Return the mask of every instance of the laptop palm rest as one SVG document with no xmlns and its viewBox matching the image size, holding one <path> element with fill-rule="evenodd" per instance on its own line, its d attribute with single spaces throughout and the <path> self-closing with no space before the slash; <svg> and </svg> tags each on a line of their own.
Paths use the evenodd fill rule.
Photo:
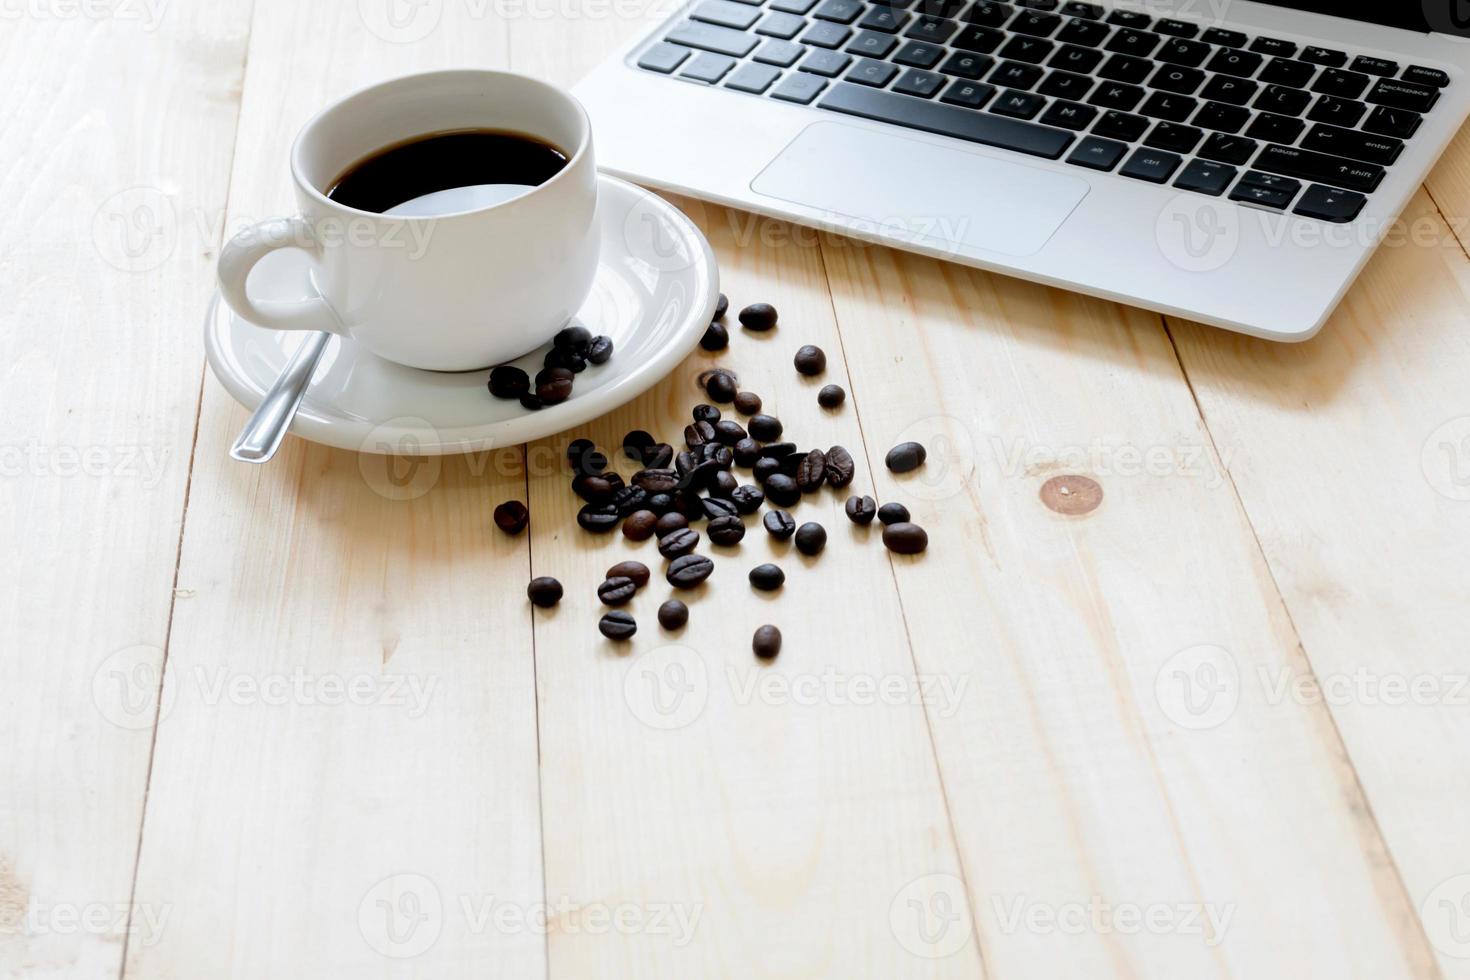
<svg viewBox="0 0 1470 980">
<path fill-rule="evenodd" d="M 1086 179 L 846 124 L 826 121 L 810 124 L 750 183 L 753 192 L 851 219 L 878 235 L 946 250 L 985 251 L 1015 256 L 1031 255 L 1041 249 L 1091 189 Z"/>
</svg>

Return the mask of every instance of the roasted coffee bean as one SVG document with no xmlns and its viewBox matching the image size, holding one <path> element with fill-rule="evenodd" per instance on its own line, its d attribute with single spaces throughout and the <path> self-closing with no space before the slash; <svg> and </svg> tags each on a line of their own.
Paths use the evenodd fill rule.
<svg viewBox="0 0 1470 980">
<path fill-rule="evenodd" d="M 586 369 L 587 363 L 584 357 L 571 351 L 553 348 L 543 357 L 543 368 L 564 368 L 576 374 Z"/>
<path fill-rule="evenodd" d="M 622 441 L 622 447 L 624 454 L 628 459 L 641 463 L 658 442 L 651 434 L 644 430 L 638 429 L 625 434 Z"/>
<path fill-rule="evenodd" d="M 697 422 L 704 421 L 712 424 L 720 420 L 721 416 L 721 411 L 716 406 L 704 403 L 695 406 L 692 412 L 693 421 Z"/>
<path fill-rule="evenodd" d="M 733 474 L 725 470 L 717 470 L 709 489 L 711 495 L 729 500 L 733 498 L 733 494 L 739 485 L 737 480 Z"/>
<path fill-rule="evenodd" d="M 734 456 L 732 447 L 717 444 L 711 447 L 709 459 L 714 462 L 723 470 L 730 470 L 734 465 Z"/>
<path fill-rule="evenodd" d="M 716 454 L 723 447 L 718 441 L 708 442 L 694 449 L 693 451 L 701 462 L 709 461 L 714 459 Z"/>
<path fill-rule="evenodd" d="M 794 478 L 809 454 L 804 451 L 795 451 L 779 457 L 780 472 Z"/>
<path fill-rule="evenodd" d="M 679 487 L 682 483 L 682 479 L 675 469 L 643 469 L 634 474 L 631 479 L 632 484 L 651 494 L 656 493 L 667 493 Z"/>
<path fill-rule="evenodd" d="M 622 526 L 622 533 L 629 541 L 643 541 L 652 536 L 659 516 L 652 511 L 646 509 L 634 511 L 625 517 Z"/>
<path fill-rule="evenodd" d="M 524 531 L 528 523 L 529 513 L 525 503 L 513 500 L 504 502 L 496 507 L 493 513 L 494 522 L 499 529 L 510 535 L 516 535 Z"/>
<path fill-rule="evenodd" d="M 581 472 L 590 475 L 602 474 L 607 470 L 608 460 L 604 453 L 594 449 L 584 454 L 580 462 Z"/>
<path fill-rule="evenodd" d="M 574 373 L 566 368 L 548 368 L 539 373 L 537 379 L 536 395 L 544 405 L 553 405 L 565 401 L 572 393 L 574 381 Z"/>
<path fill-rule="evenodd" d="M 882 524 L 887 525 L 910 521 L 910 514 L 908 509 L 901 504 L 895 503 L 887 503 L 880 506 L 877 511 L 877 518 Z"/>
<path fill-rule="evenodd" d="M 661 539 L 669 534 L 689 526 L 688 518 L 680 513 L 672 511 L 660 517 L 655 526 L 655 534 Z"/>
<path fill-rule="evenodd" d="M 820 374 L 825 370 L 827 362 L 825 353 L 818 347 L 814 345 L 804 345 L 797 350 L 794 359 L 794 368 L 801 374 L 805 376 L 814 376 Z"/>
<path fill-rule="evenodd" d="M 572 325 L 561 330 L 553 337 L 553 349 L 576 351 L 584 351 L 590 346 L 592 339 L 592 334 L 586 327 L 579 325 Z"/>
<path fill-rule="evenodd" d="M 717 305 L 714 314 L 715 319 L 721 318 L 727 313 L 729 302 L 727 296 L 721 292 L 718 296 Z"/>
<path fill-rule="evenodd" d="M 796 523 L 790 514 L 783 510 L 771 510 L 764 515 L 763 524 L 768 533 L 777 540 L 786 540 L 794 534 L 796 527 Z"/>
<path fill-rule="evenodd" d="M 769 330 L 776 325 L 778 317 L 777 310 L 768 303 L 756 303 L 748 306 L 741 310 L 738 316 L 739 322 L 747 329 L 759 332 L 763 332 Z"/>
<path fill-rule="evenodd" d="M 675 505 L 675 500 L 672 493 L 654 493 L 649 495 L 645 502 L 645 507 L 659 516 L 663 516 L 673 509 Z"/>
<path fill-rule="evenodd" d="M 745 415 L 752 415 L 760 412 L 762 407 L 762 399 L 756 393 L 748 391 L 740 391 L 734 399 L 734 405 L 737 411 Z"/>
<path fill-rule="evenodd" d="M 687 623 L 689 615 L 688 607 L 682 601 L 675 599 L 670 599 L 661 604 L 657 613 L 657 617 L 660 624 L 666 630 L 674 631 L 683 628 Z"/>
<path fill-rule="evenodd" d="M 705 391 L 712 401 L 719 403 L 729 403 L 733 401 L 737 393 L 737 384 L 730 375 L 723 373 L 713 373 L 705 384 Z"/>
<path fill-rule="evenodd" d="M 629 639 L 636 633 L 637 627 L 636 621 L 632 615 L 622 610 L 614 610 L 604 615 L 599 622 L 599 630 L 606 637 L 615 641 L 623 641 Z"/>
<path fill-rule="evenodd" d="M 852 496 L 845 502 L 844 510 L 848 518 L 854 523 L 860 525 L 867 525 L 871 523 L 876 515 L 876 503 L 871 496 Z"/>
<path fill-rule="evenodd" d="M 711 496 L 703 499 L 702 506 L 704 515 L 711 520 L 726 516 L 737 516 L 740 512 L 733 501 L 720 497 Z"/>
<path fill-rule="evenodd" d="M 600 335 L 593 338 L 588 350 L 586 358 L 591 364 L 598 365 L 604 364 L 612 356 L 614 348 L 613 342 L 609 336 Z"/>
<path fill-rule="evenodd" d="M 669 444 L 660 442 L 654 445 L 644 456 L 643 463 L 648 468 L 670 468 L 674 457 L 674 450 Z"/>
<path fill-rule="evenodd" d="M 739 516 L 721 516 L 712 519 L 707 528 L 708 537 L 713 544 L 724 546 L 731 546 L 737 544 L 745 535 L 745 525 Z"/>
<path fill-rule="evenodd" d="M 544 407 L 541 399 L 533 392 L 520 396 L 519 401 L 523 408 L 534 411 L 537 411 Z"/>
<path fill-rule="evenodd" d="M 648 496 L 647 492 L 638 487 L 626 486 L 615 491 L 611 502 L 617 509 L 620 516 L 624 517 L 638 510 L 645 509 L 644 504 Z"/>
<path fill-rule="evenodd" d="M 589 503 L 605 503 L 609 501 L 617 488 L 607 477 L 599 476 L 579 475 L 572 480 L 572 488 L 575 493 Z"/>
<path fill-rule="evenodd" d="M 772 591 L 778 589 L 784 584 L 785 574 L 779 566 L 769 563 L 765 563 L 752 568 L 748 575 L 749 582 L 754 587 L 762 591 Z"/>
<path fill-rule="evenodd" d="M 779 460 L 764 456 L 757 460 L 752 469 L 753 475 L 756 480 L 763 484 L 772 476 L 779 473 L 781 465 Z"/>
<path fill-rule="evenodd" d="M 530 602 L 539 607 L 548 608 L 556 605 L 563 596 L 563 587 L 557 579 L 547 576 L 533 578 L 529 583 L 527 589 L 527 596 Z"/>
<path fill-rule="evenodd" d="M 883 542 L 888 549 L 896 553 L 909 555 L 920 553 L 926 549 L 928 541 L 927 533 L 917 524 L 904 521 L 888 525 L 883 532 Z"/>
<path fill-rule="evenodd" d="M 829 484 L 836 489 L 846 488 L 852 481 L 855 474 L 855 463 L 853 457 L 843 446 L 833 446 L 826 453 L 826 477 Z"/>
<path fill-rule="evenodd" d="M 647 584 L 651 576 L 650 570 L 644 563 L 634 560 L 627 560 L 616 564 L 610 567 L 605 574 L 606 579 L 622 577 L 632 580 L 637 587 L 641 588 Z"/>
<path fill-rule="evenodd" d="M 780 438 L 784 428 L 780 420 L 774 416 L 766 414 L 755 414 L 749 420 L 748 424 L 750 435 L 761 442 L 772 442 Z"/>
<path fill-rule="evenodd" d="M 758 628 L 753 635 L 752 648 L 755 655 L 761 659 L 773 659 L 779 654 L 782 644 L 782 636 L 778 628 L 773 625 L 767 624 Z"/>
<path fill-rule="evenodd" d="M 637 590 L 637 585 L 633 580 L 625 577 L 614 577 L 606 580 L 598 586 L 597 593 L 602 603 L 609 606 L 617 606 L 624 605 L 633 598 Z"/>
<path fill-rule="evenodd" d="M 503 399 L 518 399 L 530 392 L 530 378 L 523 369 L 510 365 L 500 365 L 491 370 L 488 382 L 489 391 L 493 396 Z"/>
<path fill-rule="evenodd" d="M 582 464 L 585 457 L 596 450 L 595 444 L 589 439 L 579 438 L 570 442 L 567 447 L 566 454 L 567 462 L 575 474 L 589 472 L 583 468 Z"/>
<path fill-rule="evenodd" d="M 692 423 L 684 428 L 684 439 L 686 444 L 691 450 L 715 440 L 715 429 L 710 423 L 701 421 Z"/>
<path fill-rule="evenodd" d="M 924 463 L 927 453 L 924 447 L 916 442 L 906 442 L 895 446 L 888 452 L 885 458 L 885 464 L 892 471 L 896 473 L 904 473 L 916 469 Z"/>
<path fill-rule="evenodd" d="M 685 480 L 687 487 L 695 489 L 705 489 L 713 485 L 718 475 L 722 471 L 717 460 L 710 459 L 702 462 L 689 473 Z"/>
<path fill-rule="evenodd" d="M 794 543 L 798 551 L 805 555 L 812 556 L 821 552 L 824 548 L 827 541 L 827 533 L 822 525 L 814 522 L 809 522 L 802 525 L 795 533 Z"/>
<path fill-rule="evenodd" d="M 676 472 L 687 482 L 688 475 L 702 461 L 691 451 L 682 451 L 675 456 L 674 465 Z"/>
<path fill-rule="evenodd" d="M 724 324 L 717 322 L 711 322 L 707 328 L 700 342 L 701 349 L 712 352 L 725 349 L 729 343 L 729 333 Z"/>
<path fill-rule="evenodd" d="M 798 487 L 805 493 L 814 492 L 822 487 L 826 474 L 826 455 L 819 449 L 813 449 L 799 462 L 795 477 Z"/>
<path fill-rule="evenodd" d="M 737 442 L 732 448 L 734 462 L 743 467 L 751 467 L 761 455 L 760 444 L 755 440 L 748 437 Z"/>
<path fill-rule="evenodd" d="M 820 406 L 827 409 L 833 409 L 842 405 L 846 397 L 846 392 L 841 386 L 834 384 L 828 384 L 819 390 L 817 399 Z"/>
<path fill-rule="evenodd" d="M 666 558 L 675 558 L 689 553 L 699 544 L 700 534 L 690 528 L 686 527 L 663 536 L 658 543 L 658 551 Z"/>
<path fill-rule="evenodd" d="M 761 488 L 753 484 L 745 484 L 736 487 L 730 495 L 730 499 L 735 505 L 739 514 L 751 514 L 759 510 L 765 498 L 765 494 Z"/>
<path fill-rule="evenodd" d="M 694 487 L 685 487 L 676 497 L 678 503 L 677 508 L 678 512 L 684 515 L 691 523 L 704 518 L 703 499 Z"/>
<path fill-rule="evenodd" d="M 768 499 L 778 507 L 788 507 L 794 505 L 801 499 L 802 493 L 795 479 L 783 473 L 776 473 L 769 477 L 764 484 L 764 490 Z"/>
<path fill-rule="evenodd" d="M 710 576 L 714 566 L 712 560 L 706 556 L 694 554 L 686 554 L 676 558 L 670 563 L 666 576 L 667 581 L 676 588 L 691 589 L 696 587 Z"/>
<path fill-rule="evenodd" d="M 620 515 L 617 507 L 614 503 L 598 504 L 588 503 L 579 510 L 577 520 L 580 526 L 586 530 L 596 533 L 606 533 L 617 527 L 620 520 Z"/>
<path fill-rule="evenodd" d="M 737 422 L 733 420 L 725 419 L 713 424 L 717 442 L 727 446 L 732 446 L 741 440 L 747 438 L 746 430 Z"/>
</svg>

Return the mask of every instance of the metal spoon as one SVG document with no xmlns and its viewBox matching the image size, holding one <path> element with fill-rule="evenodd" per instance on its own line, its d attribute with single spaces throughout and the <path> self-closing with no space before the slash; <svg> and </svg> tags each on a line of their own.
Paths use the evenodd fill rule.
<svg viewBox="0 0 1470 980">
<path fill-rule="evenodd" d="M 309 334 L 251 416 L 230 450 L 231 457 L 242 462 L 263 463 L 271 459 L 279 447 L 300 404 L 318 362 L 332 334 L 322 331 Z"/>
</svg>

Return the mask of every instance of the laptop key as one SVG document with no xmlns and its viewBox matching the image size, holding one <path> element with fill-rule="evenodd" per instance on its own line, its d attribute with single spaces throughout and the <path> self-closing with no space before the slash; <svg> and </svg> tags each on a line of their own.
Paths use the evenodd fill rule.
<svg viewBox="0 0 1470 980">
<path fill-rule="evenodd" d="M 1250 119 L 1251 113 L 1245 108 L 1207 101 L 1193 121 L 1195 126 L 1227 133 L 1238 133 Z"/>
<path fill-rule="evenodd" d="M 1441 93 L 1436 89 L 1396 80 L 1384 79 L 1378 82 L 1365 98 L 1367 102 L 1377 105 L 1385 105 L 1391 108 L 1401 109 L 1423 114 L 1431 110 L 1439 99 Z"/>
<path fill-rule="evenodd" d="M 744 4 L 732 2 L 728 0 L 703 0 L 690 13 L 691 19 L 746 31 L 760 16 L 760 11 Z"/>
<path fill-rule="evenodd" d="M 1145 95 L 1144 90 L 1135 86 L 1105 83 L 1096 90 L 1088 101 L 1093 105 L 1103 108 L 1128 111 L 1134 109 Z"/>
<path fill-rule="evenodd" d="M 1323 95 L 1306 117 L 1315 122 L 1321 122 L 1346 127 L 1353 127 L 1368 109 L 1363 102 Z"/>
<path fill-rule="evenodd" d="M 1189 40 L 1166 40 L 1165 44 L 1154 56 L 1157 61 L 1193 68 L 1199 68 L 1209 56 L 1212 49 L 1208 44 Z"/>
<path fill-rule="evenodd" d="M 798 66 L 800 71 L 809 72 L 828 77 L 835 77 L 845 71 L 852 60 L 851 56 L 839 52 L 827 50 L 814 50 L 809 53 Z"/>
<path fill-rule="evenodd" d="M 736 65 L 735 60 L 727 56 L 708 52 L 701 52 L 688 62 L 680 73 L 680 77 L 688 78 L 713 84 L 718 81 Z"/>
<path fill-rule="evenodd" d="M 1254 97 L 1259 87 L 1256 82 L 1222 75 L 1214 75 L 1209 81 L 1201 93 L 1202 97 L 1208 100 L 1227 104 L 1245 106 Z"/>
<path fill-rule="evenodd" d="M 1042 64 L 1056 48 L 1051 41 L 1017 35 L 1012 37 L 998 53 L 1003 58 L 1033 64 Z"/>
<path fill-rule="evenodd" d="M 806 20 L 800 16 L 779 12 L 769 12 L 756 27 L 756 33 L 788 40 L 800 33 L 807 25 Z"/>
<path fill-rule="evenodd" d="M 1111 111 L 1105 113 L 1093 128 L 1093 134 L 1107 138 L 1131 142 L 1137 141 L 1149 129 L 1150 121 L 1143 117 L 1123 112 Z"/>
<path fill-rule="evenodd" d="M 1248 41 L 1247 35 L 1241 32 L 1222 28 L 1209 28 L 1203 34 L 1201 40 L 1207 43 L 1230 48 L 1240 48 L 1245 46 Z"/>
<path fill-rule="evenodd" d="M 736 57 L 744 57 L 757 45 L 758 39 L 742 32 L 719 26 L 690 21 L 678 25 L 666 36 L 666 40 L 684 46 Z"/>
<path fill-rule="evenodd" d="M 1316 46 L 1306 46 L 1298 56 L 1301 60 L 1310 64 L 1333 68 L 1340 68 L 1347 64 L 1348 57 L 1345 52 Z"/>
<path fill-rule="evenodd" d="M 1311 87 L 1313 92 L 1349 99 L 1358 99 L 1367 88 L 1371 80 L 1369 76 L 1361 73 L 1338 69 L 1327 69 L 1319 76 Z"/>
<path fill-rule="evenodd" d="M 1183 159 L 1177 154 L 1145 148 L 1135 151 L 1119 172 L 1123 175 L 1153 183 L 1166 183 L 1178 169 Z"/>
<path fill-rule="evenodd" d="M 916 20 L 904 33 L 905 37 L 937 44 L 942 44 L 953 34 L 958 30 L 959 24 L 949 18 L 924 16 Z"/>
<path fill-rule="evenodd" d="M 1021 11 L 1006 27 L 1013 33 L 1041 38 L 1049 37 L 1062 25 L 1063 19 L 1055 14 Z"/>
<path fill-rule="evenodd" d="M 1203 72 L 1190 68 L 1165 64 L 1161 67 L 1148 82 L 1149 87 L 1183 95 L 1191 95 L 1206 81 L 1206 76 Z"/>
<path fill-rule="evenodd" d="M 667 74 L 673 71 L 693 52 L 688 48 L 665 42 L 659 42 L 648 49 L 637 61 L 637 65 L 641 68 Z"/>
<path fill-rule="evenodd" d="M 983 83 L 966 81 L 961 79 L 953 82 L 945 91 L 941 98 L 942 102 L 978 109 L 983 107 L 995 94 L 996 90 L 993 86 Z"/>
<path fill-rule="evenodd" d="M 1128 150 L 1127 144 L 1097 137 L 1087 137 L 1080 142 L 1077 147 L 1067 159 L 1068 163 L 1100 171 L 1110 171 L 1116 167 Z"/>
<path fill-rule="evenodd" d="M 975 25 L 994 28 L 1003 26 L 1015 11 L 1009 4 L 1000 2 L 996 0 L 977 0 L 966 13 L 964 19 L 968 22 Z"/>
<path fill-rule="evenodd" d="M 1298 50 L 1296 45 L 1284 40 L 1266 37 L 1258 37 L 1250 44 L 1250 50 L 1259 53 L 1288 58 L 1294 57 Z"/>
<path fill-rule="evenodd" d="M 1152 23 L 1150 16 L 1134 11 L 1115 10 L 1106 17 L 1109 24 L 1140 29 L 1147 29 Z"/>
<path fill-rule="evenodd" d="M 995 51 L 1005 36 L 999 32 L 985 27 L 972 26 L 962 29 L 951 42 L 952 46 L 959 49 L 984 54 L 989 54 Z"/>
<path fill-rule="evenodd" d="M 869 31 L 862 31 L 847 44 L 844 50 L 851 54 L 872 58 L 884 58 L 899 44 L 898 39 L 892 35 Z"/>
<path fill-rule="evenodd" d="M 1291 203 L 1294 193 L 1242 182 L 1236 185 L 1229 195 L 1230 200 L 1259 206 L 1276 210 L 1283 210 Z"/>
<path fill-rule="evenodd" d="M 1316 71 L 1315 67 L 1304 62 L 1281 58 L 1275 58 L 1266 65 L 1259 75 L 1259 81 L 1270 84 L 1276 84 L 1296 88 L 1302 88 L 1311 80 Z"/>
<path fill-rule="evenodd" d="M 822 108 L 866 118 L 1055 160 L 1074 142 L 1075 136 L 1071 133 L 1001 116 L 914 98 L 846 83 L 838 83 L 817 103 Z"/>
<path fill-rule="evenodd" d="M 1197 100 L 1184 96 L 1161 92 L 1154 92 L 1138 111 L 1144 115 L 1175 122 L 1182 122 L 1195 112 L 1200 104 Z"/>
<path fill-rule="evenodd" d="M 1077 18 L 1068 22 L 1055 37 L 1056 41 L 1086 47 L 1094 47 L 1101 43 L 1109 34 L 1109 27 L 1094 20 Z"/>
<path fill-rule="evenodd" d="M 1257 109 L 1282 115 L 1293 116 L 1301 115 L 1312 102 L 1312 95 L 1304 90 L 1277 85 L 1269 85 L 1262 92 L 1253 104 Z"/>
<path fill-rule="evenodd" d="M 1317 125 L 1301 142 L 1302 148 L 1337 156 L 1388 166 L 1396 162 L 1404 147 L 1403 141 L 1392 137 L 1369 134 L 1328 125 Z"/>
<path fill-rule="evenodd" d="M 1351 68 L 1355 71 L 1391 78 L 1397 75 L 1399 71 L 1399 64 L 1390 60 L 1368 56 L 1360 56 L 1354 60 Z"/>
<path fill-rule="evenodd" d="M 993 59 L 986 56 L 969 54 L 962 52 L 953 52 L 940 68 L 940 72 L 971 79 L 978 79 L 984 77 L 993 67 L 995 63 Z"/>
<path fill-rule="evenodd" d="M 1218 196 L 1224 193 L 1239 172 L 1235 167 L 1210 161 L 1197 159 L 1188 164 L 1173 186 L 1180 189 L 1205 194 L 1211 196 Z"/>
<path fill-rule="evenodd" d="M 1225 49 L 1218 52 L 1208 65 L 1209 70 L 1218 73 L 1247 78 L 1253 75 L 1265 60 L 1261 55 L 1236 49 Z"/>
<path fill-rule="evenodd" d="M 827 85 L 827 80 L 819 75 L 799 71 L 787 74 L 769 94 L 773 98 L 800 104 L 809 104 Z"/>
<path fill-rule="evenodd" d="M 1218 133 L 1210 135 L 1202 148 L 1198 151 L 1198 156 L 1214 161 L 1232 164 L 1246 164 L 1256 152 L 1260 144 L 1255 140 L 1244 137 Z"/>
<path fill-rule="evenodd" d="M 817 0 L 770 0 L 769 8 L 774 10 L 802 15 L 806 15 L 815 4 Z"/>
<path fill-rule="evenodd" d="M 1148 147 L 1186 154 L 1191 153 L 1205 135 L 1202 130 L 1192 127 L 1164 121 L 1158 123 L 1150 133 L 1144 143 Z"/>
<path fill-rule="evenodd" d="M 1247 136 L 1264 141 L 1288 144 L 1295 142 L 1307 126 L 1299 119 L 1292 117 L 1263 112 L 1254 119 L 1246 131 Z"/>
<path fill-rule="evenodd" d="M 893 91 L 925 98 L 931 97 L 942 88 L 946 80 L 942 75 L 918 69 L 910 69 L 904 73 L 893 86 Z"/>
<path fill-rule="evenodd" d="M 1092 72 L 1103 59 L 1104 55 L 1096 50 L 1066 43 L 1053 55 L 1048 64 L 1054 68 L 1085 74 Z"/>
<path fill-rule="evenodd" d="M 1295 179 L 1254 170 L 1250 170 L 1240 179 L 1243 184 L 1265 187 L 1288 192 L 1294 195 L 1301 190 L 1301 183 Z"/>
<path fill-rule="evenodd" d="M 753 56 L 755 61 L 782 67 L 789 67 L 802 57 L 806 49 L 798 44 L 787 41 L 775 40 L 765 41 Z"/>
<path fill-rule="evenodd" d="M 779 70 L 771 66 L 755 63 L 747 63 L 742 65 L 726 78 L 724 84 L 726 88 L 757 94 L 763 93 L 781 74 Z"/>
<path fill-rule="evenodd" d="M 842 46 L 852 35 L 852 31 L 846 26 L 831 22 L 820 21 L 813 23 L 798 39 L 805 44 L 830 48 L 836 48 Z"/>
<path fill-rule="evenodd" d="M 849 24 L 864 12 L 864 5 L 858 0 L 823 0 L 823 2 L 812 11 L 812 16 L 822 19 L 845 24 Z"/>
<path fill-rule="evenodd" d="M 1415 65 L 1405 68 L 1401 77 L 1406 81 L 1436 88 L 1444 88 L 1450 84 L 1450 76 L 1442 70 Z"/>
<path fill-rule="evenodd" d="M 883 87 L 898 74 L 898 69 L 894 66 L 885 62 L 864 58 L 860 58 L 857 62 L 844 76 L 844 80 L 875 87 Z"/>
<path fill-rule="evenodd" d="M 1416 113 L 1379 105 L 1362 124 L 1362 128 L 1369 133 L 1407 139 L 1417 131 L 1422 121 L 1422 116 Z"/>
<path fill-rule="evenodd" d="M 1087 77 L 1063 71 L 1054 71 L 1043 81 L 1038 90 L 1043 95 L 1074 101 L 1083 99 L 1094 85 L 1093 80 Z"/>
<path fill-rule="evenodd" d="M 1368 201 L 1362 194 L 1319 185 L 1311 185 L 1293 210 L 1297 214 L 1334 223 L 1347 223 L 1357 218 Z"/>
<path fill-rule="evenodd" d="M 1023 90 L 1028 90 L 1034 87 L 1043 75 L 1043 70 L 1035 66 L 1020 64 L 1012 62 L 1002 62 L 987 80 L 998 85 Z"/>
<path fill-rule="evenodd" d="M 1154 24 L 1154 31 L 1164 35 L 1185 38 L 1193 38 L 1199 33 L 1200 29 L 1197 25 L 1186 21 L 1174 19 L 1162 19 Z"/>
<path fill-rule="evenodd" d="M 1383 168 L 1373 164 L 1345 159 L 1317 152 L 1273 144 L 1266 147 L 1254 162 L 1255 169 L 1263 171 L 1362 192 L 1370 192 L 1376 189 L 1385 175 Z"/>
<path fill-rule="evenodd" d="M 1001 115 L 1024 119 L 1034 119 L 1046 104 L 1046 99 L 1036 94 L 1011 90 L 1007 90 L 1000 95 L 990 107 L 990 111 Z"/>
<path fill-rule="evenodd" d="M 1152 74 L 1154 64 L 1148 60 L 1120 54 L 1113 54 L 1098 72 L 1102 78 L 1129 84 L 1140 84 Z"/>
<path fill-rule="evenodd" d="M 934 67 L 943 57 L 945 52 L 942 47 L 924 42 L 918 41 L 911 41 L 906 44 L 895 53 L 892 60 L 902 65 L 926 69 Z"/>
<path fill-rule="evenodd" d="M 1062 100 L 1053 102 L 1040 118 L 1040 122 L 1047 125 L 1078 131 L 1085 129 L 1097 115 L 1098 109 L 1078 103 Z"/>
<path fill-rule="evenodd" d="M 1124 27 L 1116 30 L 1105 46 L 1106 51 L 1140 57 L 1148 57 L 1159 44 L 1160 38 L 1153 33 Z"/>
<path fill-rule="evenodd" d="M 897 33 L 910 21 L 910 15 L 904 11 L 896 10 L 888 6 L 876 5 L 869 8 L 867 12 L 857 23 L 858 28 L 889 33 Z"/>
<path fill-rule="evenodd" d="M 1062 12 L 1068 16 L 1096 20 L 1101 18 L 1106 10 L 1100 5 L 1088 2 L 1079 2 L 1079 0 L 1073 0 L 1062 5 Z"/>
</svg>

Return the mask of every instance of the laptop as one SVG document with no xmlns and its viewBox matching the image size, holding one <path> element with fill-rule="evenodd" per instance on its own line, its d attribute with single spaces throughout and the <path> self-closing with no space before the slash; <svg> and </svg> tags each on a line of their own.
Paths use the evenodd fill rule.
<svg viewBox="0 0 1470 980">
<path fill-rule="evenodd" d="M 1121 0 L 1101 3 L 1046 0 L 693 0 L 600 66 L 575 89 L 593 119 L 600 167 L 649 186 L 1275 340 L 1302 341 L 1318 331 L 1470 111 L 1470 4 L 1460 0 Z"/>
</svg>

